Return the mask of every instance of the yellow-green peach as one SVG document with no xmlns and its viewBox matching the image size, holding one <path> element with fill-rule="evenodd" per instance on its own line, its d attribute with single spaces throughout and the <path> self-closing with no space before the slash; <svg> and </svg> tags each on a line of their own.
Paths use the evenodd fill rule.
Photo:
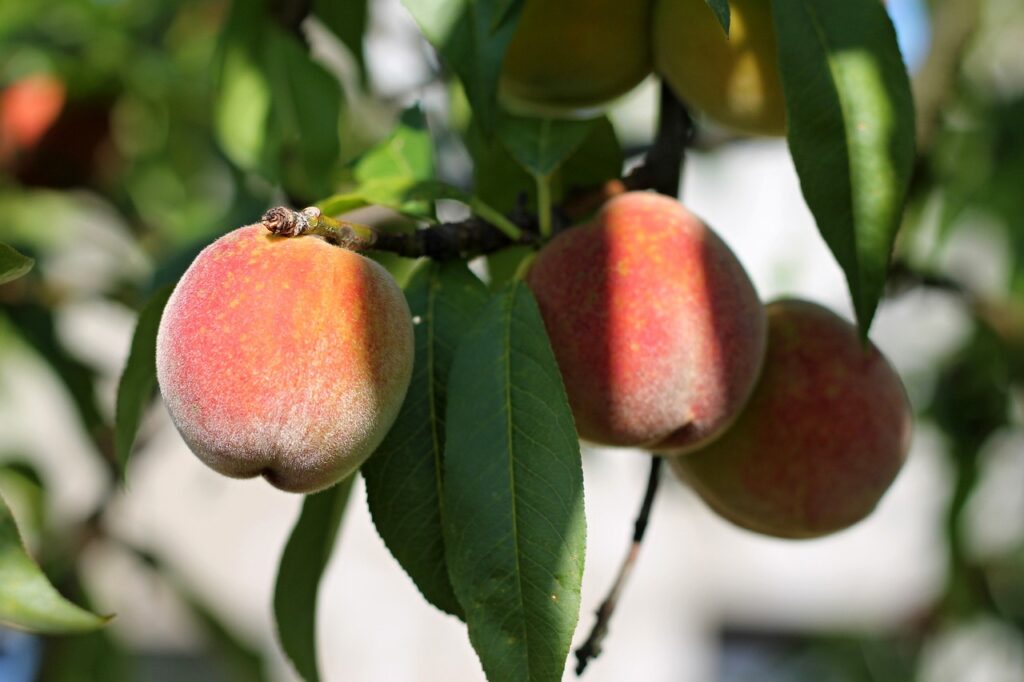
<svg viewBox="0 0 1024 682">
<path fill-rule="evenodd" d="M 646 191 L 622 194 L 607 203 L 592 223 L 564 231 L 539 252 L 525 281 L 535 295 L 565 384 L 579 435 L 590 442 L 616 446 L 642 446 L 677 451 L 696 448 L 720 434 L 738 414 L 753 388 L 762 362 L 765 337 L 764 309 L 744 269 L 725 243 L 698 218 L 673 199 Z"/>
<path fill-rule="evenodd" d="M 169 413 L 186 443 L 203 462 L 226 476 L 247 478 L 260 475 L 282 490 L 307 493 L 328 487 L 355 471 L 381 442 L 398 413 L 410 381 L 413 353 L 412 321 L 404 296 L 387 271 L 367 258 L 313 236 L 277 237 L 258 224 L 229 232 L 202 251 L 178 283 L 163 313 L 157 340 L 158 383 Z"/>
<path fill-rule="evenodd" d="M 786 538 L 810 538 L 832 533 L 854 524 L 871 513 L 900 470 L 908 450 L 913 414 L 898 374 L 872 344 L 863 345 L 855 326 L 821 306 L 801 300 L 781 300 L 768 305 L 769 336 L 764 370 L 750 402 L 733 426 L 720 438 L 702 450 L 669 460 L 674 471 L 718 513 L 745 529 Z"/>
<path fill-rule="evenodd" d="M 705 0 L 656 0 L 652 30 L 655 67 L 681 99 L 718 123 L 741 132 L 776 136 L 785 134 L 786 126 L 785 102 L 777 63 L 775 35 L 770 0 L 730 0 L 730 33 L 727 37 Z"/>
<path fill-rule="evenodd" d="M 520 19 L 505 56 L 500 81 L 500 93 L 507 106 L 525 113 L 555 115 L 598 106 L 629 91 L 651 72 L 650 29 L 652 0 L 526 0 Z"/>
</svg>

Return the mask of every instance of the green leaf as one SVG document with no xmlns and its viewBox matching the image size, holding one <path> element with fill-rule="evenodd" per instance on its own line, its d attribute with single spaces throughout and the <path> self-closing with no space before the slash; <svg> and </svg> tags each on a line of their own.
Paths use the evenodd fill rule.
<svg viewBox="0 0 1024 682">
<path fill-rule="evenodd" d="M 25 551 L 13 516 L 5 501 L 0 496 L 0 625 L 46 634 L 67 634 L 88 632 L 104 626 L 111 618 L 93 614 L 64 599 L 49 582 L 38 566 Z"/>
<path fill-rule="evenodd" d="M 313 12 L 341 41 L 351 52 L 359 68 L 361 81 L 366 84 L 367 77 L 363 39 L 368 20 L 368 0 L 313 0 Z"/>
<path fill-rule="evenodd" d="M 120 473 L 123 479 L 128 464 L 143 412 L 152 400 L 156 386 L 156 337 L 163 309 L 173 290 L 174 285 L 167 285 L 158 290 L 145 305 L 139 315 L 127 361 L 119 382 L 116 403 L 115 432 L 115 444 Z"/>
<path fill-rule="evenodd" d="M 513 240 L 519 240 L 522 235 L 522 230 L 503 214 L 478 197 L 464 190 L 440 181 L 428 180 L 416 184 L 408 189 L 402 197 L 405 202 L 424 200 L 433 201 L 439 199 L 446 199 L 459 201 L 467 205 L 473 214 L 489 222 Z"/>
<path fill-rule="evenodd" d="M 273 99 L 272 116 L 283 144 L 282 159 L 299 159 L 292 166 L 295 179 L 303 189 L 321 196 L 330 186 L 328 179 L 340 153 L 339 128 L 342 95 L 339 83 L 325 68 L 313 60 L 305 47 L 294 36 L 272 26 L 266 33 L 270 43 L 262 52 L 272 85 Z"/>
<path fill-rule="evenodd" d="M 543 682 L 560 680 L 578 615 L 585 546 L 582 472 L 579 445 L 561 378 L 534 299 L 522 282 L 515 282 L 496 295 L 480 313 L 478 320 L 457 349 L 448 384 L 444 491 L 446 551 L 452 583 L 466 616 L 470 639 L 490 680 Z"/>
<path fill-rule="evenodd" d="M 705 0 L 707 4 L 717 19 L 727 37 L 729 36 L 730 26 L 730 9 L 728 0 Z"/>
<path fill-rule="evenodd" d="M 335 544 L 338 531 L 355 479 L 354 474 L 333 487 L 305 498 L 300 516 L 289 538 L 280 561 L 274 596 L 274 610 L 279 638 L 285 652 L 301 676 L 308 682 L 319 681 L 316 651 L 316 616 L 317 596 L 321 578 Z"/>
<path fill-rule="evenodd" d="M 429 42 L 436 48 L 447 65 L 460 79 L 482 128 L 488 134 L 494 129 L 498 114 L 497 93 L 499 76 L 506 49 L 517 25 L 521 4 L 507 0 L 403 0 Z"/>
<path fill-rule="evenodd" d="M 387 206 L 413 217 L 433 218 L 433 204 L 429 200 L 407 198 L 409 191 L 419 183 L 434 179 L 433 145 L 425 116 L 418 104 L 405 110 L 393 132 L 384 140 L 369 150 L 354 163 L 353 174 L 359 185 L 351 191 L 330 197 L 317 205 L 328 215 L 335 215 L 373 204 Z"/>
<path fill-rule="evenodd" d="M 772 0 L 773 16 L 778 38 L 778 53 L 787 109 L 789 144 L 805 198 L 824 238 L 845 273 L 862 334 L 866 334 L 883 291 L 889 258 L 900 223 L 915 154 L 915 121 L 909 82 L 889 17 L 881 2 L 849 2 L 845 0 Z"/>
<path fill-rule="evenodd" d="M 517 207 L 520 194 L 526 193 L 527 206 L 536 206 L 536 180 L 511 155 L 504 144 L 497 139 L 487 140 L 475 125 L 471 125 L 466 135 L 467 146 L 473 159 L 474 171 L 474 194 L 499 210 L 508 212 Z M 606 180 L 620 176 L 623 164 L 623 153 L 610 120 L 603 116 L 592 124 L 589 134 L 551 176 L 554 201 L 561 201 L 569 190 L 597 185 Z"/>
<path fill-rule="evenodd" d="M 221 45 L 220 75 L 215 106 L 215 122 L 219 141 L 228 157 L 241 168 L 260 172 L 272 180 L 284 182 L 290 190 L 301 195 L 322 195 L 326 193 L 340 152 L 339 127 L 342 94 L 339 82 L 310 56 L 308 51 L 295 37 L 281 29 L 269 15 L 265 2 L 234 2 L 224 30 Z"/>
<path fill-rule="evenodd" d="M 525 0 L 498 0 L 495 14 L 495 18 L 492 27 L 492 32 L 498 30 L 507 22 L 517 20 L 520 13 L 525 3 Z"/>
<path fill-rule="evenodd" d="M 236 165 L 251 170 L 260 169 L 273 155 L 267 131 L 270 121 L 272 101 L 272 89 L 257 47 L 263 31 L 264 20 L 260 2 L 235 2 L 225 29 L 221 50 L 221 59 L 214 115 L 215 130 L 223 150 Z"/>
<path fill-rule="evenodd" d="M 34 260 L 24 256 L 6 244 L 0 243 L 0 285 L 18 278 L 26 274 L 33 266 Z"/>
<path fill-rule="evenodd" d="M 498 136 L 516 161 L 534 176 L 548 176 L 562 164 L 583 141 L 590 132 L 595 120 L 563 120 L 531 118 L 507 115 L 500 119 L 498 126 Z"/>
<path fill-rule="evenodd" d="M 487 290 L 462 261 L 443 264 L 428 262 L 415 273 L 406 288 L 406 297 L 416 325 L 414 372 L 406 399 L 394 425 L 377 451 L 361 468 L 366 481 L 369 508 L 378 532 L 395 558 L 412 579 L 428 602 L 445 612 L 462 617 L 462 611 L 452 589 L 448 575 L 442 531 L 443 507 L 442 486 L 447 382 L 453 356 L 459 341 L 472 325 L 488 297 Z"/>
<path fill-rule="evenodd" d="M 415 181 L 434 178 L 433 146 L 424 112 L 418 104 L 403 111 L 395 128 L 388 137 L 361 156 L 354 166 L 354 174 L 357 180 L 363 183 L 383 179 L 400 178 Z"/>
<path fill-rule="evenodd" d="M 498 291 L 514 279 L 527 258 L 531 258 L 537 253 L 533 247 L 524 245 L 508 247 L 487 255 L 488 277 L 489 289 L 494 292 Z"/>
<path fill-rule="evenodd" d="M 570 190 L 593 187 L 607 180 L 621 177 L 624 161 L 624 154 L 610 119 L 606 116 L 598 119 L 593 123 L 587 136 L 575 150 L 561 165 L 555 176 L 559 186 L 556 190 L 556 200 L 562 200 Z"/>
<path fill-rule="evenodd" d="M 6 457 L 0 458 L 0 494 L 9 501 L 9 506 L 20 513 L 22 536 L 30 538 L 37 538 L 46 530 L 46 511 L 44 482 L 35 467 L 26 458 L 10 458 Z"/>
</svg>

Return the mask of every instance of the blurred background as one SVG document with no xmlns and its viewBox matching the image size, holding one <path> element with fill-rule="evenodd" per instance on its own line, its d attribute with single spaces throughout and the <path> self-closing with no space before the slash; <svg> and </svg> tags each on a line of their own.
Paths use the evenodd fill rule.
<svg viewBox="0 0 1024 682">
<path fill-rule="evenodd" d="M 109 628 L 85 637 L 41 638 L 0 629 L 0 681 L 295 680 L 276 643 L 270 599 L 278 560 L 302 500 L 259 481 L 231 481 L 208 470 L 187 450 L 159 402 L 145 417 L 124 490 L 113 482 L 114 397 L 140 307 L 157 287 L 176 278 L 203 245 L 281 202 L 304 206 L 346 180 L 346 164 L 390 132 L 403 108 L 421 102 L 436 140 L 438 175 L 459 186 L 472 186 L 471 156 L 458 135 L 460 101 L 400 0 L 342 3 L 334 25 L 289 13 L 298 3 L 270 2 L 275 18 L 311 44 L 313 59 L 292 54 L 297 124 L 337 126 L 338 146 L 312 150 L 269 114 L 279 93 L 231 56 L 242 10 L 224 0 L 4 0 L 0 5 L 0 240 L 38 259 L 31 275 L 0 287 L 0 492 L 9 500 L 30 549 L 65 596 L 117 617 Z M 910 460 L 874 515 L 855 527 L 823 540 L 793 542 L 758 537 L 718 519 L 685 487 L 666 476 L 640 557 L 600 656 L 584 674 L 591 682 L 825 681 L 1024 682 L 1024 5 L 1018 0 L 889 0 L 918 104 L 920 156 L 891 281 L 871 336 L 901 372 L 919 417 Z M 484 678 L 461 623 L 428 605 L 386 550 L 372 526 L 359 482 L 321 591 L 318 631 L 324 679 L 468 682 Z M 765 300 L 794 293 L 852 316 L 843 278 L 813 226 L 783 140 L 737 140 L 699 120 L 700 133 L 687 159 L 681 197 L 735 249 Z M 634 451 L 585 450 L 584 462 L 589 533 L 578 642 L 582 641 L 625 553 L 649 469 L 647 455 Z M 652 78 L 610 110 L 619 140 L 633 162 L 652 138 L 658 87 Z"/>
</svg>

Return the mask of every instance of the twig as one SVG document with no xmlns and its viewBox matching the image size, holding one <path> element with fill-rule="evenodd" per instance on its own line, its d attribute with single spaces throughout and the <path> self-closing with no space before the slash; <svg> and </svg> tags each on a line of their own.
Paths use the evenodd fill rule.
<svg viewBox="0 0 1024 682">
<path fill-rule="evenodd" d="M 653 143 L 646 155 L 644 161 L 624 177 L 610 180 L 595 188 L 588 188 L 571 192 L 562 207 L 562 214 L 568 219 L 563 222 L 569 224 L 587 216 L 613 196 L 634 190 L 651 189 L 673 197 L 678 196 L 686 148 L 693 142 L 695 130 L 688 109 L 663 81 L 661 88 L 657 129 Z"/>
<path fill-rule="evenodd" d="M 466 259 L 494 252 L 513 244 L 529 244 L 538 242 L 535 218 L 523 215 L 512 221 L 519 231 L 519 239 L 515 240 L 490 222 L 475 216 L 460 222 L 446 223 L 406 233 L 386 232 L 367 225 L 336 219 L 322 215 L 318 208 L 311 207 L 298 211 L 284 207 L 275 207 L 266 212 L 261 219 L 261 224 L 274 234 L 290 237 L 311 234 L 320 236 L 332 243 L 354 250 L 375 249 L 411 258 L 426 257 L 439 261 Z"/>
<path fill-rule="evenodd" d="M 261 221 L 267 229 L 282 236 L 316 234 L 334 243 L 354 250 L 371 249 L 390 252 L 409 258 L 426 257 L 439 261 L 466 259 L 495 252 L 513 244 L 539 244 L 544 240 L 537 217 L 519 208 L 511 216 L 481 215 L 478 207 L 470 207 L 478 213 L 463 221 L 441 224 L 405 233 L 384 232 L 372 227 L 324 216 L 315 206 L 298 211 L 279 206 L 266 212 Z M 654 142 L 643 162 L 624 177 L 573 193 L 559 208 L 559 224 L 570 225 L 587 216 L 613 196 L 632 190 L 651 189 L 674 197 L 678 193 L 685 151 L 693 136 L 692 121 L 684 104 L 678 100 L 668 87 L 663 85 L 660 99 L 658 127 Z"/>
<path fill-rule="evenodd" d="M 622 591 L 635 565 L 648 524 L 650 513 L 658 486 L 663 459 L 659 456 L 652 456 L 646 491 L 635 523 L 631 544 L 609 593 L 596 611 L 597 619 L 587 639 L 575 652 L 577 663 L 575 670 L 577 676 L 582 675 L 590 661 L 601 654 L 603 639 L 607 636 L 610 622 Z"/>
</svg>

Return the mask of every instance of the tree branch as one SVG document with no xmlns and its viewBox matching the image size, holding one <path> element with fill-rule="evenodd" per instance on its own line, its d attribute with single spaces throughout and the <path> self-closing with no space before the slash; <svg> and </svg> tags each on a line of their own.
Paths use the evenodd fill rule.
<svg viewBox="0 0 1024 682">
<path fill-rule="evenodd" d="M 663 457 L 651 455 L 651 464 L 646 491 L 634 525 L 634 530 L 631 544 L 610 591 L 596 612 L 597 619 L 586 641 L 575 652 L 577 663 L 575 670 L 577 676 L 582 675 L 590 661 L 600 655 L 603 641 L 608 633 L 610 621 L 618 602 L 619 598 L 636 562 L 647 527 L 651 510 L 658 487 L 663 461 Z"/>
<path fill-rule="evenodd" d="M 276 207 L 266 212 L 260 222 L 270 231 L 281 236 L 316 234 L 338 245 L 355 250 L 371 249 L 390 252 L 409 258 L 426 257 L 440 261 L 470 258 L 495 252 L 513 244 L 538 244 L 542 242 L 537 217 L 521 209 L 508 216 L 509 222 L 521 231 L 521 237 L 515 239 L 486 219 L 477 214 L 463 221 L 441 224 L 407 233 L 384 232 L 370 226 L 335 219 L 324 215 L 315 206 L 298 211 L 284 207 Z M 598 186 L 572 193 L 558 209 L 562 224 L 570 225 L 585 218 L 612 197 L 628 191 L 650 189 L 672 196 L 678 195 L 685 150 L 693 135 L 693 125 L 687 109 L 663 84 L 656 137 L 643 162 L 622 178 L 608 181 Z"/>
</svg>

